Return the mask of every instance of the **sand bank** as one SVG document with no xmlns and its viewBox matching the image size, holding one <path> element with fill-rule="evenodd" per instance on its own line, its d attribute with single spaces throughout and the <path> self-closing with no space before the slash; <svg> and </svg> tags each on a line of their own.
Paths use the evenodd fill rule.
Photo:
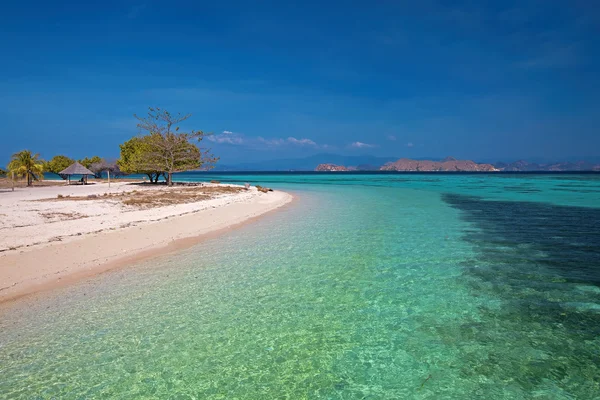
<svg viewBox="0 0 600 400">
<path fill-rule="evenodd" d="M 230 185 L 206 185 L 202 188 L 172 188 L 114 182 L 109 189 L 105 182 L 88 186 L 50 186 L 0 193 L 0 302 L 59 285 L 63 285 L 107 270 L 198 242 L 203 236 L 227 229 L 291 202 L 292 196 L 280 191 L 262 193 L 253 188 L 247 191 Z M 165 204 L 155 201 L 165 198 Z"/>
</svg>

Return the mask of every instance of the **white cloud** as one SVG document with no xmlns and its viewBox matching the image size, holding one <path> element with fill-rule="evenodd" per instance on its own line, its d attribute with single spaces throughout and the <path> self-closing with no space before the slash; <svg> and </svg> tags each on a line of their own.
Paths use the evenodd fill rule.
<svg viewBox="0 0 600 400">
<path fill-rule="evenodd" d="M 357 141 L 350 144 L 351 147 L 358 148 L 370 148 L 377 147 L 377 146 L 373 144 L 369 144 Z"/>
<path fill-rule="evenodd" d="M 389 135 L 388 134 L 387 139 L 391 141 L 396 141 L 397 139 L 395 135 Z"/>
<path fill-rule="evenodd" d="M 317 143 L 310 139 L 304 138 L 299 139 L 294 137 L 288 137 L 287 139 L 277 138 L 270 139 L 266 139 L 262 137 L 258 137 L 257 140 L 261 143 L 265 144 L 269 146 L 280 146 L 284 145 L 289 144 L 297 146 L 302 146 L 321 147 Z"/>
<path fill-rule="evenodd" d="M 292 137 L 288 137 L 287 140 L 290 143 L 296 145 L 305 146 L 305 145 L 317 147 L 317 143 L 313 141 L 305 138 L 299 139 Z"/>
<path fill-rule="evenodd" d="M 257 140 L 259 142 L 265 144 L 269 146 L 279 146 L 285 144 L 285 140 L 278 138 L 270 139 L 266 139 L 262 137 L 258 137 Z"/>
<path fill-rule="evenodd" d="M 332 146 L 325 145 L 321 146 L 311 139 L 305 138 L 287 137 L 289 138 L 265 138 L 260 136 L 254 137 L 246 136 L 240 133 L 225 130 L 221 132 L 223 133 L 206 136 L 206 139 L 214 143 L 220 144 L 243 145 L 256 148 L 265 147 L 275 148 L 273 147 L 288 146 L 309 147 L 316 148 L 329 148 Z"/>
<path fill-rule="evenodd" d="M 242 135 L 238 134 L 228 131 L 223 131 L 223 134 L 209 135 L 205 136 L 206 139 L 214 143 L 222 144 L 241 145 L 245 143 L 245 140 Z"/>
<path fill-rule="evenodd" d="M 414 147 L 414 144 L 411 142 L 409 142 L 405 145 L 410 148 L 410 147 Z"/>
</svg>

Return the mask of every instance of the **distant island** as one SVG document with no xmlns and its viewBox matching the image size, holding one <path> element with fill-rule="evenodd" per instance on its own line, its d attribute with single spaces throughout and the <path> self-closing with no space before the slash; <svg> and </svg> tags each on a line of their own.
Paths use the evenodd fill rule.
<svg viewBox="0 0 600 400">
<path fill-rule="evenodd" d="M 455 171 L 458 172 L 470 172 L 479 171 L 484 172 L 499 171 L 492 164 L 479 164 L 469 160 L 458 160 L 452 157 L 448 157 L 440 161 L 424 160 L 415 160 L 404 158 L 392 162 L 388 162 L 379 167 L 374 167 L 370 170 L 393 171 L 436 172 L 434 171 L 447 172 Z M 362 168 L 348 167 L 332 164 L 321 164 L 316 167 L 315 171 L 339 171 L 368 170 Z"/>
<path fill-rule="evenodd" d="M 568 160 L 540 162 L 521 160 L 513 162 L 483 162 L 471 160 L 459 160 L 453 157 L 442 159 L 430 157 L 416 158 L 384 157 L 368 155 L 345 155 L 329 153 L 321 153 L 305 157 L 297 158 L 277 159 L 235 164 L 228 164 L 218 163 L 213 171 L 222 172 L 249 171 L 313 171 L 332 172 L 355 171 L 417 171 L 417 166 L 419 171 L 481 171 L 485 172 L 494 170 L 510 172 L 515 171 L 600 171 L 600 157 L 592 158 L 585 160 Z"/>
<path fill-rule="evenodd" d="M 338 172 L 343 171 L 385 171 L 440 172 L 486 172 L 505 171 L 509 172 L 530 171 L 600 171 L 600 164 L 596 164 L 584 161 L 576 162 L 564 162 L 544 164 L 532 163 L 522 160 L 511 163 L 505 163 L 499 162 L 495 164 L 481 163 L 477 163 L 471 160 L 458 160 L 453 157 L 447 157 L 440 161 L 426 160 L 418 160 L 403 158 L 393 161 L 387 162 L 380 166 L 367 165 L 351 166 L 347 166 L 330 163 L 323 163 L 318 165 L 314 171 Z"/>
<path fill-rule="evenodd" d="M 477 172 L 486 171 L 484 172 L 498 171 L 492 164 L 479 164 L 469 160 L 458 160 L 452 157 L 448 157 L 440 161 L 422 160 L 415 160 L 403 158 L 393 162 L 387 163 L 380 168 L 380 170 L 387 171 L 417 171 L 430 172 L 434 171 L 447 172 L 457 171 L 458 172 Z"/>
<path fill-rule="evenodd" d="M 347 167 L 339 165 L 331 164 L 319 164 L 315 169 L 315 171 L 326 171 L 331 172 L 350 171 Z"/>
</svg>

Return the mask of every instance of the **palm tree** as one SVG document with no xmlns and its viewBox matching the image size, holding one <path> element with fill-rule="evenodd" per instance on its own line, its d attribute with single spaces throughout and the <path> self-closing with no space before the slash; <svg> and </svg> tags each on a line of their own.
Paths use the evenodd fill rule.
<svg viewBox="0 0 600 400">
<path fill-rule="evenodd" d="M 45 177 L 43 175 L 44 167 L 44 161 L 39 158 L 39 154 L 32 154 L 32 152 L 28 150 L 24 150 L 17 153 L 13 154 L 10 162 L 7 167 L 9 172 L 13 173 L 18 177 L 27 177 L 27 186 L 31 186 L 33 179 L 37 180 L 41 180 Z"/>
</svg>

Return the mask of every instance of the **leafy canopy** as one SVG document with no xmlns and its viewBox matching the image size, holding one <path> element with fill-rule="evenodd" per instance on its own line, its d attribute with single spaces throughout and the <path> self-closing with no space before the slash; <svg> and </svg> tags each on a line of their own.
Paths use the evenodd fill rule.
<svg viewBox="0 0 600 400">
<path fill-rule="evenodd" d="M 11 160 L 8 165 L 8 170 L 18 178 L 25 177 L 27 178 L 27 185 L 31 186 L 33 180 L 42 180 L 44 177 L 43 173 L 44 171 L 44 161 L 40 159 L 39 154 L 34 154 L 28 150 L 23 150 L 12 155 Z"/>
<path fill-rule="evenodd" d="M 150 176 L 151 181 L 156 182 L 160 175 L 165 175 L 168 184 L 172 184 L 172 173 L 201 168 L 210 168 L 217 160 L 208 149 L 202 150 L 192 141 L 199 142 L 205 137 L 205 132 L 192 130 L 186 133 L 180 130 L 179 124 L 189 118 L 192 114 L 173 114 L 159 108 L 150 108 L 146 117 L 135 116 L 138 120 L 138 127 L 143 136 L 135 137 L 121 145 L 121 157 L 118 164 L 123 172 L 134 173 L 144 173 Z"/>
<path fill-rule="evenodd" d="M 62 155 L 56 155 L 49 161 L 45 163 L 45 171 L 54 173 L 58 174 L 65 169 L 71 165 L 76 161 L 66 156 Z"/>
<path fill-rule="evenodd" d="M 148 175 L 150 181 L 156 183 L 163 172 L 158 169 L 153 169 L 149 168 L 145 160 L 149 150 L 148 145 L 148 136 L 140 136 L 138 137 L 134 137 L 120 145 L 120 157 L 117 164 L 121 171 L 128 174 L 137 173 Z"/>
<path fill-rule="evenodd" d="M 88 157 L 86 157 L 77 161 L 84 166 L 89 169 L 93 163 L 100 163 L 102 162 L 102 158 L 98 156 L 94 156 L 90 158 Z"/>
</svg>

